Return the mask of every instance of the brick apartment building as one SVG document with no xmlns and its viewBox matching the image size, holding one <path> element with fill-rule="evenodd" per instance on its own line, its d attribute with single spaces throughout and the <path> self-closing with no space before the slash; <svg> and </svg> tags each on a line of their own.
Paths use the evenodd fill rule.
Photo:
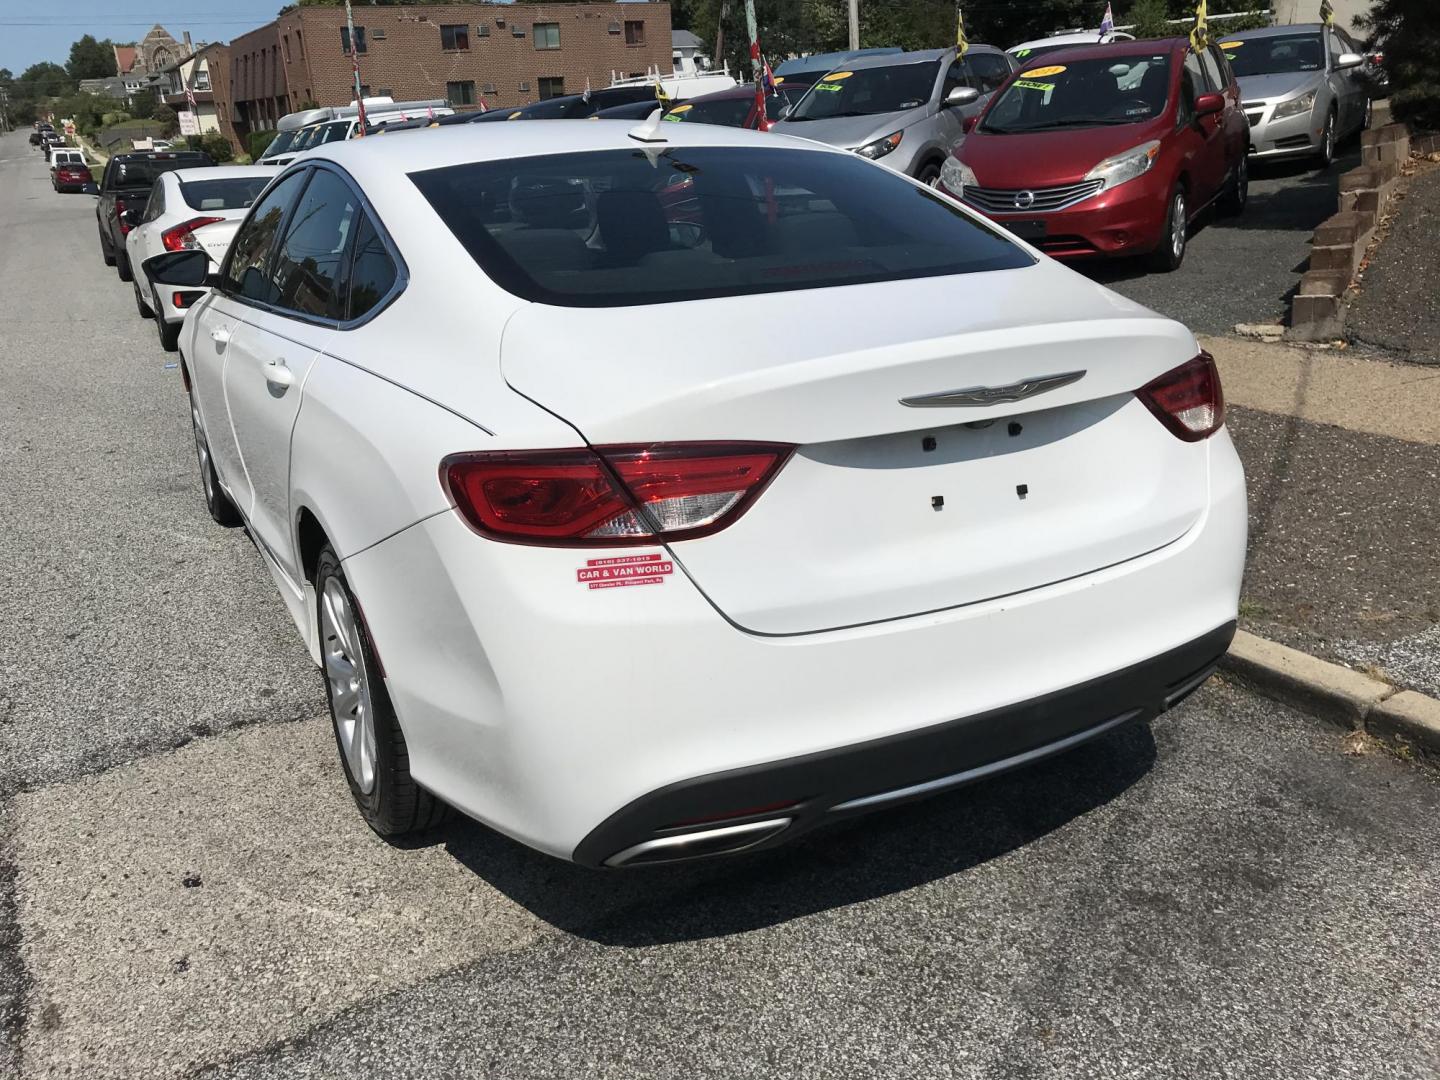
<svg viewBox="0 0 1440 1080">
<path fill-rule="evenodd" d="M 671 15 L 668 0 L 620 3 L 441 4 L 417 6 L 358 6 L 353 10 L 363 92 L 402 100 L 447 99 L 458 109 L 511 106 L 557 95 L 607 86 L 614 75 L 645 74 L 651 67 L 668 74 L 672 68 Z M 231 133 L 242 143 L 249 132 L 272 129 L 279 117 L 311 101 L 320 105 L 347 105 L 354 97 L 344 9 L 336 6 L 303 6 L 229 43 Z"/>
</svg>

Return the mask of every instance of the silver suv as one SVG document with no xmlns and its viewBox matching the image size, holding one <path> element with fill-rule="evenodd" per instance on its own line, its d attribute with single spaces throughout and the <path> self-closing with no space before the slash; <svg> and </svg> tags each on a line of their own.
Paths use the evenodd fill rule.
<svg viewBox="0 0 1440 1080">
<path fill-rule="evenodd" d="M 818 80 L 774 128 L 775 132 L 813 140 L 853 151 L 933 186 L 952 147 L 963 138 L 965 119 L 978 115 L 994 92 L 1015 69 L 1016 61 L 992 46 L 972 45 L 962 59 L 953 48 L 855 58 Z"/>
<path fill-rule="evenodd" d="M 1370 124 L 1371 102 L 1363 70 L 1364 59 L 1358 46 L 1341 29 L 1316 23 L 1284 26 L 1235 33 L 1218 39 L 1236 77 L 1250 128 L 1250 156 L 1264 158 L 1315 155 L 1324 166 L 1333 160 L 1336 144 Z"/>
</svg>

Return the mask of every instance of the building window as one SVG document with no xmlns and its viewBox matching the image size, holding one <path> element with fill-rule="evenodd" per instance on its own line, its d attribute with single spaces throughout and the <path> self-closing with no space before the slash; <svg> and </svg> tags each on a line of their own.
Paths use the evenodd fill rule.
<svg viewBox="0 0 1440 1080">
<path fill-rule="evenodd" d="M 356 26 L 355 31 L 355 52 L 362 54 L 367 52 L 367 43 L 365 30 L 364 26 Z M 348 27 L 342 25 L 340 32 L 343 53 L 349 55 L 351 51 L 351 41 Z"/>
<path fill-rule="evenodd" d="M 644 22 L 640 20 L 626 20 L 624 24 L 625 41 L 626 45 L 643 45 L 645 41 Z"/>
<path fill-rule="evenodd" d="M 393 91 L 391 88 L 381 87 L 379 91 L 379 97 L 389 97 L 393 98 Z"/>
<path fill-rule="evenodd" d="M 490 28 L 488 24 L 478 24 L 475 28 L 477 37 L 485 38 L 490 36 Z"/>
<path fill-rule="evenodd" d="M 208 69 L 202 69 L 196 72 L 193 81 L 193 88 L 197 91 L 209 91 L 211 87 Z"/>
<path fill-rule="evenodd" d="M 292 60 L 290 41 L 288 33 L 282 36 L 282 41 L 285 63 L 288 65 Z"/>
<path fill-rule="evenodd" d="M 441 25 L 440 30 L 442 49 L 448 51 L 469 51 L 469 33 L 467 25 Z"/>
<path fill-rule="evenodd" d="M 475 103 L 475 85 L 473 81 L 459 81 L 457 82 L 447 82 L 447 100 L 452 105 L 470 105 Z"/>
<path fill-rule="evenodd" d="M 535 49 L 560 49 L 560 25 L 556 23 L 536 23 L 533 27 L 533 35 Z"/>
<path fill-rule="evenodd" d="M 564 77 L 539 77 L 538 82 L 538 88 L 539 98 L 543 100 L 548 98 L 561 96 L 565 94 Z"/>
<path fill-rule="evenodd" d="M 300 58 L 305 59 L 305 52 L 304 43 L 301 30 L 296 28 L 295 33 L 296 46 Z"/>
</svg>

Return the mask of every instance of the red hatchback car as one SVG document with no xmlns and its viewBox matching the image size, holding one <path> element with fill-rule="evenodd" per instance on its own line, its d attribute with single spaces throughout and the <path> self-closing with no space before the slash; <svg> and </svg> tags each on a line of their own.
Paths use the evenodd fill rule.
<svg viewBox="0 0 1440 1080">
<path fill-rule="evenodd" d="M 59 192 L 70 191 L 74 192 L 83 191 L 86 186 L 93 184 L 93 176 L 88 166 L 69 163 L 61 163 L 53 170 L 52 185 L 55 191 Z"/>
<path fill-rule="evenodd" d="M 1212 202 L 1235 214 L 1246 204 L 1248 128 L 1235 79 L 1219 47 L 1193 52 L 1185 38 L 1115 43 L 1058 51 L 1015 73 L 995 96 L 941 170 L 940 187 L 1053 257 L 1066 258 L 1149 254 L 1157 270 L 1176 270 L 1185 256 L 1189 224 Z"/>
</svg>

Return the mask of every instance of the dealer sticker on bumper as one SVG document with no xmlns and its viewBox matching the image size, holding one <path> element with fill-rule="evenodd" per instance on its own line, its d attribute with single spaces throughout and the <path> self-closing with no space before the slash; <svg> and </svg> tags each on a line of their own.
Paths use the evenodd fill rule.
<svg viewBox="0 0 1440 1080">
<path fill-rule="evenodd" d="M 638 585 L 663 584 L 665 577 L 673 573 L 673 562 L 660 553 L 655 554 L 615 557 L 588 560 L 586 566 L 576 570 L 577 581 L 586 584 L 590 590 Z"/>
</svg>

